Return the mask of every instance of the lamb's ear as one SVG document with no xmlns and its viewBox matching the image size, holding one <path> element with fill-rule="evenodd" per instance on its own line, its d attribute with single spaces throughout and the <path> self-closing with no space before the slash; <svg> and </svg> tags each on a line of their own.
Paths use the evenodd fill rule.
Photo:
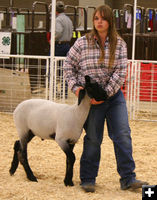
<svg viewBox="0 0 157 200">
<path fill-rule="evenodd" d="M 85 89 L 81 89 L 79 92 L 78 99 L 78 104 L 79 106 L 81 102 L 84 97 L 86 92 Z"/>
<path fill-rule="evenodd" d="M 86 75 L 85 78 L 85 80 L 86 84 L 90 83 L 90 76 Z"/>
</svg>

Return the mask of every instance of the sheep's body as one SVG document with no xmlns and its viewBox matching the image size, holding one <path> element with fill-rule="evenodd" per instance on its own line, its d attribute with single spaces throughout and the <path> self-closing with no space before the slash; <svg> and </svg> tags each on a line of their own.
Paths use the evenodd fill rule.
<svg viewBox="0 0 157 200">
<path fill-rule="evenodd" d="M 87 117 L 90 107 L 90 99 L 86 94 L 86 96 L 78 107 L 77 103 L 73 105 L 63 104 L 56 103 L 48 100 L 40 99 L 33 99 L 27 100 L 18 105 L 13 114 L 15 123 L 18 133 L 20 140 L 30 129 L 33 134 L 43 139 L 52 139 L 53 134 L 55 134 L 55 140 L 57 141 L 61 139 L 66 141 L 69 140 L 73 141 L 73 143 L 76 143 L 80 136 L 82 131 L 83 125 Z"/>
<path fill-rule="evenodd" d="M 78 104 L 70 105 L 65 104 L 61 104 L 46 100 L 38 99 L 32 99 L 24 101 L 18 105 L 14 112 L 14 119 L 17 130 L 19 136 L 19 140 L 15 141 L 14 148 L 14 154 L 12 163 L 9 171 L 12 176 L 14 174 L 18 166 L 19 162 L 22 164 L 29 180 L 33 181 L 37 181 L 29 165 L 27 157 L 27 144 L 31 141 L 34 136 L 38 136 L 42 139 L 55 139 L 55 140 L 64 152 L 66 155 L 66 173 L 64 181 L 65 185 L 73 186 L 73 180 L 72 182 L 73 172 L 73 167 L 75 160 L 75 156 L 73 152 L 74 145 L 78 140 L 82 132 L 84 124 L 89 112 L 90 106 L 90 98 L 94 98 L 97 100 L 104 100 L 105 98 L 103 89 L 96 83 L 91 83 L 90 77 L 86 76 L 85 79 L 86 83 L 84 89 L 80 90 L 78 100 Z"/>
</svg>

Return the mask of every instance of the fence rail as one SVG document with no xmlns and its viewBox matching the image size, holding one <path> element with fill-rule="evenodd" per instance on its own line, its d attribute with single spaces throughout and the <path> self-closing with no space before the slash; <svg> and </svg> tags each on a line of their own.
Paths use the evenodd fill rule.
<svg viewBox="0 0 157 200">
<path fill-rule="evenodd" d="M 38 57 L 40 56 L 34 56 L 14 55 L 1 55 L 0 60 L 0 111 L 7 112 L 11 112 L 16 108 L 17 104 L 26 99 L 33 98 L 43 98 L 48 99 L 49 97 L 49 85 L 48 81 L 49 73 L 49 57 L 44 56 Z M 22 58 L 22 63 L 21 61 Z"/>
<path fill-rule="evenodd" d="M 38 56 L 16 55 L 1 55 L 0 60 L 0 112 L 12 112 L 18 104 L 25 99 L 32 98 L 42 98 L 64 103 L 72 104 L 77 100 L 74 94 L 68 89 L 65 81 L 63 75 L 63 69 L 64 57 L 55 57 L 50 67 L 50 56 Z M 125 82 L 122 88 L 127 104 L 129 116 L 131 120 L 138 120 L 157 121 L 157 61 L 137 60 L 128 60 L 128 70 Z M 23 62 L 19 62 L 19 59 L 23 59 Z"/>
<path fill-rule="evenodd" d="M 136 120 L 140 120 L 157 121 L 157 61 L 143 61 L 137 60 L 133 62 L 129 61 L 128 72 L 126 83 L 125 87 L 127 87 L 125 92 L 127 92 L 126 98 L 128 103 L 128 107 L 130 119 Z"/>
</svg>

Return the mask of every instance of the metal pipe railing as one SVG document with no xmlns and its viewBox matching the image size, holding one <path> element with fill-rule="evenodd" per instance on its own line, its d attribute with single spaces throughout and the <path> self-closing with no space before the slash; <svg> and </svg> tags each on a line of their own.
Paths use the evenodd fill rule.
<svg viewBox="0 0 157 200">
<path fill-rule="evenodd" d="M 37 5 L 44 6 L 46 11 L 46 30 L 48 33 L 49 29 L 49 11 L 47 3 L 43 2 L 35 1 L 32 6 L 32 32 L 34 32 L 34 28 L 35 16 L 35 9 Z"/>
</svg>

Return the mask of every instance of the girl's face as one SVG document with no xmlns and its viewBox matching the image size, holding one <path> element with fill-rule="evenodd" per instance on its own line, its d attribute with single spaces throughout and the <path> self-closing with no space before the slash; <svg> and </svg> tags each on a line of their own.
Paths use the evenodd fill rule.
<svg viewBox="0 0 157 200">
<path fill-rule="evenodd" d="M 107 33 L 108 32 L 109 24 L 107 20 L 103 17 L 101 16 L 99 11 L 97 12 L 96 13 L 94 17 L 94 21 L 93 21 L 95 29 L 100 33 Z"/>
</svg>

